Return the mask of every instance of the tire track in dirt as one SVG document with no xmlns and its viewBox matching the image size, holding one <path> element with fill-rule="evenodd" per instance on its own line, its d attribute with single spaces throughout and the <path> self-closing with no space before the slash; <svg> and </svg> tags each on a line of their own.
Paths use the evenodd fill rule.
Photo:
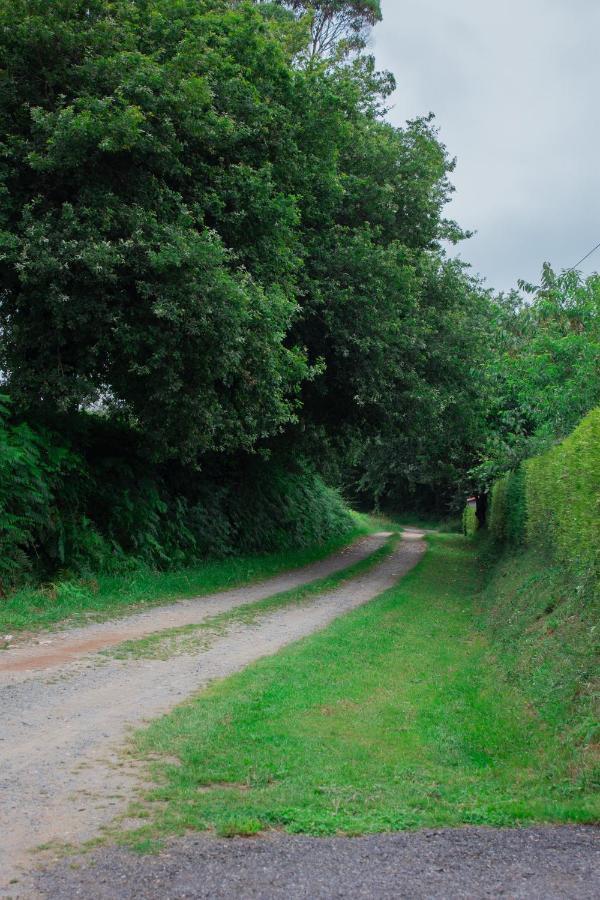
<svg viewBox="0 0 600 900">
<path fill-rule="evenodd" d="M 382 546 L 389 537 L 388 532 L 368 536 L 325 559 L 301 568 L 284 573 L 266 580 L 193 599 L 180 601 L 135 612 L 114 620 L 44 634 L 34 641 L 16 645 L 0 655 L 0 680 L 4 673 L 14 673 L 57 668 L 90 654 L 130 640 L 139 639 L 155 632 L 201 623 L 210 617 L 310 583 L 336 573 L 365 559 Z"/>
</svg>

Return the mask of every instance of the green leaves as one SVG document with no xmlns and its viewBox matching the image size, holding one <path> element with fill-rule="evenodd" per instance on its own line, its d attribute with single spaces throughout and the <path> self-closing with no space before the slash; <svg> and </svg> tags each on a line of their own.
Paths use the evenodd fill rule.
<svg viewBox="0 0 600 900">
<path fill-rule="evenodd" d="M 600 591 L 600 551 L 598 538 L 600 534 L 600 409 L 594 409 L 570 435 L 547 452 L 527 460 L 514 471 L 497 480 L 493 487 L 489 527 L 496 542 L 516 546 L 526 544 L 541 550 L 567 568 L 583 594 L 588 584 L 594 593 Z"/>
<path fill-rule="evenodd" d="M 65 448 L 54 445 L 48 433 L 36 433 L 24 423 L 14 424 L 10 422 L 11 405 L 8 397 L 2 396 L 0 400 L 0 596 L 16 581 L 44 554 L 56 555 L 60 562 L 64 561 L 64 523 L 57 509 L 59 503 L 58 488 L 66 476 L 81 477 L 77 458 Z"/>
<path fill-rule="evenodd" d="M 578 273 L 555 274 L 549 266 L 545 266 L 540 286 L 520 285 L 532 297 L 525 303 L 518 295 L 502 298 L 494 328 L 497 343 L 484 371 L 488 397 L 488 417 L 482 463 L 476 473 L 480 482 L 490 484 L 499 474 L 515 468 L 526 458 L 542 453 L 558 439 L 566 437 L 600 400 L 600 279 L 596 274 L 584 280 Z"/>
<path fill-rule="evenodd" d="M 115 154 L 131 151 L 145 142 L 145 116 L 139 108 L 111 98 L 82 98 L 72 105 L 54 113 L 48 113 L 39 108 L 31 109 L 35 132 L 42 138 L 43 150 L 30 152 L 28 161 L 32 168 L 46 173 L 58 169 L 75 168 L 96 152 L 102 154 Z"/>
<path fill-rule="evenodd" d="M 369 28 L 382 19 L 380 0 L 276 0 L 266 5 L 278 5 L 290 10 L 301 19 L 306 19 L 310 27 L 310 42 L 306 52 L 309 60 L 332 58 L 338 61 L 351 53 L 365 49 Z"/>
<path fill-rule="evenodd" d="M 295 418 L 295 397 L 307 369 L 298 350 L 285 340 L 297 307 L 292 276 L 300 264 L 294 232 L 298 217 L 294 198 L 282 192 L 273 175 L 273 147 L 282 140 L 291 73 L 275 38 L 268 35 L 260 17 L 246 8 L 234 13 L 227 4 L 211 3 L 204 9 L 191 0 L 178 4 L 95 3 L 87 15 L 79 3 L 54 6 L 43 27 L 25 28 L 40 11 L 35 0 L 24 0 L 15 7 L 0 3 L 5 29 L 0 34 L 8 64 L 0 111 L 13 150 L 8 173 L 11 201 L 1 273 L 7 288 L 0 301 L 0 313 L 5 341 L 1 364 L 19 406 L 36 414 L 87 408 L 100 402 L 105 414 L 117 414 L 146 432 L 154 456 L 195 462 L 203 452 L 248 449 Z M 45 59 L 45 83 L 22 70 L 21 60 L 35 55 L 52 34 L 65 45 L 65 55 Z"/>
<path fill-rule="evenodd" d="M 142 456 L 151 481 L 142 504 L 152 546 L 160 560 L 163 488 L 189 511 L 200 468 L 213 466 L 227 485 L 253 455 L 304 458 L 371 500 L 418 490 L 448 492 L 472 459 L 482 400 L 474 374 L 483 358 L 490 303 L 477 284 L 441 252 L 441 241 L 462 237 L 458 227 L 443 220 L 453 166 L 429 117 L 393 129 L 381 115 L 394 80 L 360 52 L 367 29 L 381 16 L 377 2 L 259 4 L 204 0 L 56 0 L 0 0 L 0 52 L 2 56 L 0 176 L 0 330 L 0 368 L 21 419 L 57 430 L 52 446 L 74 446 L 93 457 L 86 471 L 93 481 L 113 447 L 108 439 L 84 441 L 79 431 L 119 428 L 119 461 L 129 474 L 114 489 L 123 519 Z M 89 496 L 82 501 L 87 521 L 98 524 Z M 106 540 L 113 540 L 114 526 L 97 525 Z M 181 535 L 189 531 L 185 514 L 177 519 Z"/>
</svg>

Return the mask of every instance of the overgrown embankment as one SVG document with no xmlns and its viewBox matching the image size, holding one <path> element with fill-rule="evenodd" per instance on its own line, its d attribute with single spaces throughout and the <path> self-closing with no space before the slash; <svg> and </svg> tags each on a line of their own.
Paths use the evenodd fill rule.
<svg viewBox="0 0 600 900">
<path fill-rule="evenodd" d="M 556 731 L 563 743 L 572 747 L 575 763 L 592 781 L 599 778 L 598 751 L 600 708 L 600 409 L 594 410 L 570 436 L 547 453 L 530 460 L 497 482 L 493 489 L 488 536 L 482 539 L 482 554 L 487 570 L 487 583 L 481 599 L 493 635 L 507 663 L 511 676 L 528 695 L 537 713 Z"/>
<path fill-rule="evenodd" d="M 28 581 L 61 580 L 71 576 L 89 578 L 132 572 L 141 568 L 164 571 L 193 565 L 208 558 L 297 551 L 346 539 L 356 533 L 356 523 L 340 495 L 304 464 L 250 456 L 207 462 L 202 471 L 186 471 L 183 467 L 154 465 L 144 453 L 143 443 L 130 431 L 92 417 L 80 419 L 76 433 L 69 442 L 50 431 L 11 422 L 8 407 L 0 405 L 0 589 L 5 593 Z"/>
</svg>

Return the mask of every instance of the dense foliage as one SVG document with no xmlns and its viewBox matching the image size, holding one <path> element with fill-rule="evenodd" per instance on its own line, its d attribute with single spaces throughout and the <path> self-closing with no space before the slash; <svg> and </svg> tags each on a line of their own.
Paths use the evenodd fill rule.
<svg viewBox="0 0 600 900">
<path fill-rule="evenodd" d="M 364 49 L 369 28 L 381 19 L 381 7 L 380 0 L 275 0 L 275 4 L 288 10 L 305 22 L 310 27 L 310 40 L 304 52 L 308 59 L 335 55 L 339 58 L 352 52 Z"/>
<path fill-rule="evenodd" d="M 498 480 L 493 489 L 490 516 L 490 531 L 497 542 L 508 542 L 514 545 L 526 543 L 544 551 L 567 568 L 574 577 L 600 585 L 600 408 L 596 408 L 586 417 L 569 437 L 544 454 L 528 460 L 517 469 Z"/>
<path fill-rule="evenodd" d="M 466 488 L 484 489 L 523 459 L 565 434 L 600 399 L 598 281 L 546 273 L 531 302 L 494 298 L 443 248 L 467 236 L 445 216 L 453 164 L 428 117 L 394 129 L 384 117 L 394 78 L 378 71 L 364 47 L 368 29 L 382 16 L 379 2 L 185 0 L 0 0 L 0 371 L 7 402 L 0 421 L 3 583 L 28 569 L 43 575 L 64 567 L 80 570 L 131 556 L 166 566 L 206 554 L 320 539 L 348 523 L 337 496 L 322 479 L 367 504 L 443 509 L 462 500 Z"/>
<path fill-rule="evenodd" d="M 382 118 L 393 81 L 362 52 L 365 30 L 380 17 L 379 3 L 261 3 L 205 0 L 0 0 L 0 120 L 3 128 L 0 161 L 0 369 L 12 410 L 3 418 L 4 472 L 18 467 L 23 490 L 2 488 L 9 557 L 49 572 L 57 565 L 81 567 L 75 535 L 86 521 L 102 557 L 107 547 L 173 564 L 185 556 L 243 543 L 243 527 L 234 527 L 213 498 L 236 493 L 247 478 L 249 528 L 268 547 L 295 538 L 293 489 L 278 490 L 278 471 L 285 482 L 295 478 L 293 460 L 299 460 L 310 490 L 318 469 L 370 503 L 375 498 L 410 498 L 416 490 L 447 497 L 474 456 L 481 411 L 471 373 L 484 357 L 489 301 L 458 264 L 445 259 L 440 242 L 464 236 L 442 213 L 449 196 L 451 163 L 428 118 L 394 129 Z M 313 528 L 303 518 L 300 531 L 318 538 L 339 523 L 339 501 L 331 495 L 327 527 L 321 503 Z M 269 469 L 273 499 L 259 485 Z M 267 524 L 258 528 L 259 507 L 270 510 Z M 273 511 L 280 501 L 290 504 L 282 520 Z M 54 556 L 46 551 L 48 533 L 58 547 Z M 143 537 L 131 523 L 144 520 Z"/>
<path fill-rule="evenodd" d="M 600 403 L 600 277 L 596 275 L 584 280 L 576 271 L 558 275 L 545 265 L 540 286 L 523 285 L 525 296 L 514 294 L 499 301 L 495 308 L 494 337 L 497 349 L 490 357 L 483 373 L 486 393 L 486 421 L 483 433 L 482 462 L 474 474 L 481 485 L 489 485 L 498 475 L 515 469 L 522 461 L 547 449 L 556 441 L 569 435 L 587 413 Z"/>
<path fill-rule="evenodd" d="M 526 524 L 528 541 L 538 543 L 550 549 L 571 571 L 583 577 L 590 576 L 600 585 L 600 409 L 594 409 L 566 440 L 543 456 L 532 459 L 525 464 Z"/>
<path fill-rule="evenodd" d="M 563 746 L 574 750 L 578 759 L 572 766 L 573 777 L 597 790 L 599 773 L 598 762 L 598 618 L 600 611 L 600 408 L 594 409 L 570 435 L 547 452 L 526 461 L 497 481 L 493 488 L 490 518 L 491 545 L 486 550 L 488 577 L 482 605 L 496 641 L 507 655 L 511 680 L 523 689 L 548 725 L 559 735 Z"/>
<path fill-rule="evenodd" d="M 0 591 L 4 592 L 28 574 L 37 579 L 49 573 L 74 571 L 87 576 L 128 571 L 136 565 L 164 568 L 188 565 L 208 556 L 292 550 L 321 544 L 353 530 L 354 522 L 339 494 L 305 466 L 252 457 L 235 464 L 217 463 L 187 483 L 189 475 L 183 467 L 166 469 L 150 463 L 127 431 L 105 422 L 100 430 L 95 423 L 85 422 L 86 429 L 76 436 L 79 450 L 63 445 L 64 437 L 48 431 L 35 431 L 25 424 L 11 425 L 6 406 L 0 406 Z"/>
</svg>

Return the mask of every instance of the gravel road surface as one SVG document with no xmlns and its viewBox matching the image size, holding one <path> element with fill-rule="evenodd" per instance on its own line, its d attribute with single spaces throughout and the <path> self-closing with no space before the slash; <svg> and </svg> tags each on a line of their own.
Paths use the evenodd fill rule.
<svg viewBox="0 0 600 900">
<path fill-rule="evenodd" d="M 328 558 L 257 583 L 194 599 L 180 601 L 166 605 L 148 608 L 110 621 L 52 632 L 45 632 L 35 641 L 18 642 L 0 655 L 0 673 L 11 673 L 15 681 L 17 673 L 25 673 L 22 677 L 27 678 L 30 671 L 63 668 L 66 663 L 129 640 L 135 640 L 159 631 L 201 623 L 210 617 L 310 583 L 333 574 L 366 558 L 383 545 L 390 535 L 382 533 L 364 538 Z"/>
<path fill-rule="evenodd" d="M 222 678 L 329 624 L 334 618 L 369 601 L 387 589 L 419 561 L 426 547 L 418 534 L 408 535 L 398 548 L 370 571 L 302 605 L 293 605 L 260 617 L 254 625 L 235 623 L 207 648 L 169 658 L 121 660 L 89 654 L 45 669 L 6 668 L 0 675 L 0 706 L 3 722 L 0 734 L 0 896 L 28 896 L 15 880 L 32 865 L 29 849 L 49 842 L 78 843 L 96 835 L 100 827 L 126 808 L 139 782 L 139 774 L 123 760 L 122 749 L 129 729 L 164 713 L 215 678 Z M 302 578 L 299 573 L 271 580 L 268 592 L 264 585 L 213 597 L 198 602 L 200 622 L 211 615 L 304 582 L 307 569 Z M 386 535 L 369 539 L 342 557 L 344 567 L 384 544 Z M 333 570 L 332 563 L 309 568 L 315 578 Z M 185 604 L 185 622 L 195 621 L 196 612 Z M 162 627 L 172 627 L 174 618 L 161 619 Z M 157 617 L 162 610 L 152 610 L 146 615 Z M 23 655 L 26 647 L 13 652 Z M 177 616 L 177 606 L 169 614 Z"/>
<path fill-rule="evenodd" d="M 34 882 L 39 896 L 53 900 L 199 900 L 256 900 L 318 900 L 322 898 L 380 900 L 456 900 L 484 898 L 510 898 L 514 900 L 596 900 L 600 895 L 600 833 L 597 829 L 560 827 L 516 830 L 466 829 L 407 833 L 352 839 L 320 839 L 279 835 L 254 839 L 224 841 L 196 835 L 175 842 L 158 856 L 142 857 L 120 850 L 103 850 L 75 863 L 69 859 L 40 874 Z"/>
</svg>

